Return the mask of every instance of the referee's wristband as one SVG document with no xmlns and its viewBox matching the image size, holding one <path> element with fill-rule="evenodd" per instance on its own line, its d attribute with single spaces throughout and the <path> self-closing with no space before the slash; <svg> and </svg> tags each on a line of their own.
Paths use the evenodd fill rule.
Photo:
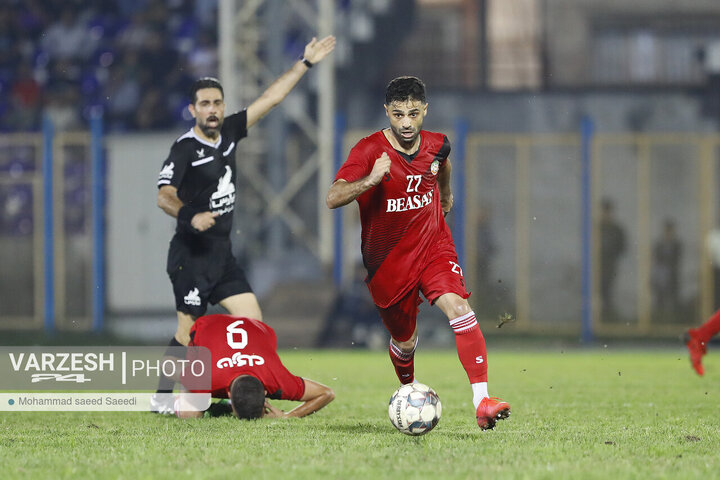
<svg viewBox="0 0 720 480">
<path fill-rule="evenodd" d="M 177 217 L 180 225 L 191 230 L 195 230 L 191 223 L 192 219 L 199 210 L 187 205 L 185 205 L 179 209 Z"/>
<path fill-rule="evenodd" d="M 301 55 L 300 60 L 307 68 L 312 68 L 314 64 L 308 60 L 303 56 L 302 57 Z"/>
</svg>

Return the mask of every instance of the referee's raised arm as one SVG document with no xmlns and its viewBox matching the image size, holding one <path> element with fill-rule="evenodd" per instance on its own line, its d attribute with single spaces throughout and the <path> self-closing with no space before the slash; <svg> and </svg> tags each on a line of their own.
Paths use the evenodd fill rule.
<svg viewBox="0 0 720 480">
<path fill-rule="evenodd" d="M 303 57 L 296 62 L 291 68 L 279 77 L 264 91 L 262 95 L 251 104 L 247 109 L 247 128 L 255 124 L 274 107 L 278 105 L 289 93 L 306 72 L 314 65 L 326 57 L 335 48 L 336 40 L 334 36 L 328 36 L 319 41 L 314 37 L 305 47 Z"/>
</svg>

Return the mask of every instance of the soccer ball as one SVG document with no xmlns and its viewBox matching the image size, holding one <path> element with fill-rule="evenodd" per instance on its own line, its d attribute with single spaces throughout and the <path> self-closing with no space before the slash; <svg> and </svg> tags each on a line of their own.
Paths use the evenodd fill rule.
<svg viewBox="0 0 720 480">
<path fill-rule="evenodd" d="M 391 422 L 402 433 L 415 436 L 427 433 L 435 427 L 441 416 L 442 406 L 439 398 L 433 389 L 421 383 L 404 384 L 394 392 L 389 401 L 388 413 Z"/>
</svg>

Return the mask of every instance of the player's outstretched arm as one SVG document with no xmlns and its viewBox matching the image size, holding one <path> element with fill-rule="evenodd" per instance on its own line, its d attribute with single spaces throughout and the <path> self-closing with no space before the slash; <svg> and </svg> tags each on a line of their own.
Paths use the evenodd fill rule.
<svg viewBox="0 0 720 480">
<path fill-rule="evenodd" d="M 303 377 L 305 384 L 305 392 L 301 399 L 303 403 L 286 413 L 276 408 L 271 406 L 266 401 L 266 417 L 281 417 L 288 418 L 293 417 L 298 418 L 306 416 L 316 412 L 324 407 L 334 399 L 335 395 L 332 389 L 324 385 Z"/>
<path fill-rule="evenodd" d="M 443 164 L 438 173 L 438 185 L 440 196 L 441 207 L 445 216 L 449 213 L 453 206 L 454 201 L 450 182 L 452 166 L 451 165 L 449 157 Z"/>
<path fill-rule="evenodd" d="M 202 212 L 194 211 L 190 208 L 183 210 L 184 205 L 177 195 L 177 188 L 166 184 L 159 189 L 158 194 L 157 205 L 167 214 L 178 219 L 182 222 L 186 222 L 199 232 L 205 231 L 215 224 L 215 218 L 219 215 L 208 211 Z"/>
<path fill-rule="evenodd" d="M 336 181 L 330 188 L 326 198 L 326 204 L 331 210 L 348 204 L 365 192 L 380 183 L 385 176 L 390 171 L 391 161 L 387 153 L 385 152 L 375 161 L 371 173 L 366 177 L 353 182 L 348 182 L 342 179 Z"/>
<path fill-rule="evenodd" d="M 254 125 L 265 115 L 285 98 L 310 67 L 307 66 L 302 60 L 298 60 L 290 69 L 278 78 L 266 89 L 264 93 L 247 108 L 247 127 Z M 308 61 L 311 65 L 319 62 L 327 56 L 334 49 L 336 41 L 335 36 L 328 36 L 318 41 L 315 36 L 305 47 L 303 58 Z"/>
</svg>

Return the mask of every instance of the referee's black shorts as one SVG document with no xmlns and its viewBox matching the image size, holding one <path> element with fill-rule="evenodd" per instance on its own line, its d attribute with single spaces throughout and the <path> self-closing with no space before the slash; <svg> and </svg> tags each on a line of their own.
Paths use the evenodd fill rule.
<svg viewBox="0 0 720 480">
<path fill-rule="evenodd" d="M 205 314 L 208 303 L 215 304 L 233 295 L 252 292 L 244 272 L 238 265 L 232 253 L 230 238 L 215 238 L 207 236 L 183 234 L 176 234 L 170 242 L 167 264 L 167 271 L 173 286 L 176 306 L 176 310 L 197 317 Z"/>
</svg>

